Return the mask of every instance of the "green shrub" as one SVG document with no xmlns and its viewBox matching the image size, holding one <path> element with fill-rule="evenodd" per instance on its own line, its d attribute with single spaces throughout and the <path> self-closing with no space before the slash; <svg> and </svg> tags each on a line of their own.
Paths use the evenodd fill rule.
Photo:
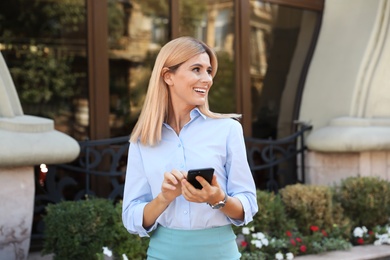
<svg viewBox="0 0 390 260">
<path fill-rule="evenodd" d="M 295 255 L 312 254 L 341 249 L 348 249 L 351 245 L 350 240 L 351 226 L 366 226 L 370 228 L 380 225 L 388 224 L 390 213 L 390 182 L 368 177 L 352 177 L 345 180 L 338 186 L 332 187 L 296 184 L 287 186 L 278 194 L 257 190 L 257 198 L 259 212 L 245 230 L 241 227 L 234 227 L 235 232 L 241 240 L 240 249 L 243 254 L 243 259 L 274 259 L 276 253 L 291 253 Z M 107 247 L 112 250 L 115 258 L 122 259 L 123 253 L 129 259 L 145 259 L 149 238 L 141 238 L 137 235 L 129 234 L 122 224 L 121 214 L 122 206 L 121 202 L 114 204 L 111 200 L 94 198 L 81 201 L 66 201 L 53 205 L 47 206 L 47 213 L 44 217 L 45 229 L 43 254 L 54 253 L 54 259 L 102 259 L 102 247 Z M 349 218 L 355 221 L 350 223 Z"/>
<path fill-rule="evenodd" d="M 47 254 L 54 253 L 54 259 L 102 259 L 102 247 L 107 247 L 112 251 L 115 258 L 121 259 L 124 253 L 128 259 L 146 259 L 146 251 L 149 242 L 149 238 L 141 238 L 137 235 L 129 234 L 123 225 L 121 217 L 122 207 L 121 203 L 114 204 L 111 200 L 103 199 L 93 198 L 79 201 L 65 201 L 47 206 L 47 213 L 44 217 L 45 228 L 44 233 L 44 247 L 42 253 Z"/>
<path fill-rule="evenodd" d="M 113 251 L 115 256 L 122 260 L 122 255 L 125 254 L 129 259 L 133 260 L 137 260 L 146 259 L 146 253 L 149 243 L 149 238 L 145 237 L 140 237 L 137 235 L 128 233 L 122 222 L 122 203 L 117 203 L 115 207 L 114 222 L 113 230 L 114 229 L 112 242 L 109 246 Z"/>
<path fill-rule="evenodd" d="M 308 185 L 296 184 L 287 186 L 283 189 L 280 192 L 287 214 L 290 218 L 294 219 L 300 232 L 305 235 L 308 235 L 312 225 L 329 231 L 332 230 L 334 224 L 344 226 L 348 225 L 348 220 L 346 220 L 339 206 L 333 202 L 333 194 L 331 188 L 324 186 Z"/>
<path fill-rule="evenodd" d="M 102 252 L 102 247 L 108 245 L 112 236 L 114 223 L 112 213 L 115 211 L 113 203 L 108 200 L 102 199 L 89 199 L 78 201 L 66 201 L 56 204 L 51 204 L 46 207 L 47 213 L 44 217 L 45 228 L 44 233 L 44 243 L 43 254 L 54 253 L 54 259 L 97 259 L 97 253 Z"/>
<path fill-rule="evenodd" d="M 378 225 L 383 225 L 387 224 L 390 216 L 390 184 L 388 181 L 382 180 L 376 177 L 350 177 L 343 180 L 339 186 L 335 188 L 335 199 L 340 202 L 345 212 L 345 215 L 349 217 L 353 222 L 353 226 L 365 226 L 368 228 L 372 228 Z"/>
<path fill-rule="evenodd" d="M 257 191 L 257 200 L 259 208 L 259 213 L 254 216 L 254 220 L 246 227 L 236 231 L 239 248 L 242 254 L 242 259 L 274 259 L 277 257 L 288 257 L 288 254 L 298 255 L 315 254 L 335 250 L 345 250 L 351 247 L 349 240 L 350 231 L 348 219 L 345 218 L 340 204 L 332 201 L 332 191 L 330 188 L 296 184 L 287 187 L 278 194 L 271 193 L 266 191 Z"/>
<path fill-rule="evenodd" d="M 265 232 L 271 236 L 275 236 L 278 237 L 284 234 L 287 230 L 292 229 L 295 225 L 294 220 L 288 219 L 286 213 L 285 208 L 280 196 L 270 192 L 257 190 L 257 200 L 260 213 L 254 216 L 253 225 L 257 231 Z"/>
</svg>

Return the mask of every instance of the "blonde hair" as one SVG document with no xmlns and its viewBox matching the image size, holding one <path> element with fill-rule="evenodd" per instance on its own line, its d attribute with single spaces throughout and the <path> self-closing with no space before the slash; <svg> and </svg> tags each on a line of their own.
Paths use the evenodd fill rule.
<svg viewBox="0 0 390 260">
<path fill-rule="evenodd" d="M 217 71 L 218 65 L 216 54 L 211 48 L 201 41 L 191 37 L 180 37 L 169 42 L 162 47 L 156 59 L 149 83 L 144 104 L 137 123 L 132 132 L 130 139 L 131 142 L 137 142 L 139 139 L 142 144 L 152 146 L 158 144 L 161 140 L 162 130 L 162 126 L 168 115 L 169 99 L 169 93 L 168 88 L 163 78 L 162 72 L 164 68 L 168 68 L 172 71 L 176 70 L 183 63 L 193 57 L 202 53 L 208 53 L 212 69 L 212 76 L 214 77 Z M 240 118 L 239 114 L 219 114 L 210 111 L 207 98 L 205 104 L 197 108 L 206 116 L 212 118 Z"/>
</svg>

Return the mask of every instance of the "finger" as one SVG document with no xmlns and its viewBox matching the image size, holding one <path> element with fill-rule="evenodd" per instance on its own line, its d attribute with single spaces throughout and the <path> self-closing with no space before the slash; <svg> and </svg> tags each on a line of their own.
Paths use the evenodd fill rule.
<svg viewBox="0 0 390 260">
<path fill-rule="evenodd" d="M 162 190 L 166 189 L 171 190 L 176 190 L 176 186 L 170 184 L 166 182 L 165 181 L 162 185 Z"/>
<path fill-rule="evenodd" d="M 196 190 L 191 184 L 187 182 L 188 186 L 182 184 L 182 194 L 184 198 L 188 201 L 195 202 L 197 201 L 197 195 L 195 194 L 191 191 L 193 189 L 195 193 L 196 191 Z M 186 181 L 185 179 L 184 181 Z"/>
<path fill-rule="evenodd" d="M 182 191 L 189 192 L 191 191 L 189 189 L 194 186 L 191 185 L 193 184 L 190 184 L 187 180 L 183 178 L 181 181 L 182 189 Z"/>
<path fill-rule="evenodd" d="M 182 180 L 184 177 L 185 179 L 185 177 L 182 172 L 175 169 L 173 169 L 171 173 L 174 175 L 177 180 Z"/>
<path fill-rule="evenodd" d="M 217 177 L 218 176 L 214 175 L 213 176 L 211 184 L 213 186 L 219 186 L 217 179 Z"/>
<path fill-rule="evenodd" d="M 185 179 L 182 179 L 181 182 L 183 188 L 183 185 L 185 189 L 192 194 L 196 193 L 198 190 L 189 182 Z"/>
<path fill-rule="evenodd" d="M 164 175 L 164 181 L 169 182 L 170 182 L 176 185 L 177 183 L 178 185 L 178 182 L 175 176 L 170 172 L 165 172 Z"/>
<path fill-rule="evenodd" d="M 197 176 L 195 177 L 197 181 L 201 184 L 203 188 L 206 188 L 210 186 L 210 184 L 206 181 L 208 180 L 206 180 L 201 176 Z"/>
</svg>

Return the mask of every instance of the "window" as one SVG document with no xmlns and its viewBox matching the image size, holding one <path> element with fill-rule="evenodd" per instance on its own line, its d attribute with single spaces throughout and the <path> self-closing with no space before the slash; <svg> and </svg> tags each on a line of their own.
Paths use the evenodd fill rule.
<svg viewBox="0 0 390 260">
<path fill-rule="evenodd" d="M 312 42 L 316 40 L 316 27 L 320 21 L 320 16 L 318 12 L 281 5 L 251 1 L 252 10 L 250 22 L 250 65 L 252 113 L 252 136 L 260 138 L 281 138 L 292 134 L 295 130 L 293 121 L 297 117 L 296 110 L 300 103 L 300 87 L 306 75 L 305 67 L 310 59 Z"/>
<path fill-rule="evenodd" d="M 81 0 L 53 1 L 0 1 L 0 50 L 5 59 L 13 79 L 25 114 L 34 115 L 53 119 L 55 123 L 55 128 L 80 140 L 85 138 L 88 134 L 89 127 L 88 114 L 88 101 L 86 51 L 86 18 L 85 1 Z"/>
<path fill-rule="evenodd" d="M 213 1 L 213 2 L 202 0 L 182 0 L 179 2 L 180 6 L 179 31 L 181 36 L 189 35 L 198 38 L 205 42 L 216 51 L 218 59 L 219 67 L 212 87 L 209 96 L 210 109 L 214 112 L 227 113 L 232 113 L 237 112 L 235 94 L 236 88 L 234 79 L 235 75 L 234 44 L 234 39 L 235 35 L 234 28 L 234 1 Z"/>
</svg>

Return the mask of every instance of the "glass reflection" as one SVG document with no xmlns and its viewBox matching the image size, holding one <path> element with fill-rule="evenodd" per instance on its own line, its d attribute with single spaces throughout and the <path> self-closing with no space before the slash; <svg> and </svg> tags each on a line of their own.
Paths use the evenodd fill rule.
<svg viewBox="0 0 390 260">
<path fill-rule="evenodd" d="M 252 136 L 260 138 L 280 138 L 285 137 L 291 134 L 295 131 L 294 120 L 294 112 L 295 106 L 300 106 L 297 103 L 298 87 L 302 72 L 313 36 L 318 17 L 317 13 L 301 9 L 266 3 L 256 0 L 251 0 L 250 37 L 250 66 L 252 98 Z"/>
<path fill-rule="evenodd" d="M 111 137 L 129 135 L 137 120 L 142 107 L 153 65 L 158 52 L 163 45 L 168 42 L 169 22 L 169 1 L 139 0 L 112 0 L 108 2 L 109 28 L 109 35 L 110 95 L 110 123 Z"/>
<path fill-rule="evenodd" d="M 85 0 L 74 0 L 52 1 L 47 0 L 31 1 L 0 1 L 0 49 L 7 63 L 22 105 L 25 114 L 35 115 L 54 119 L 56 129 L 66 133 L 78 139 L 85 138 L 89 125 L 88 120 L 83 120 L 81 104 L 88 102 L 86 79 L 86 40 L 85 36 L 86 20 Z"/>
<path fill-rule="evenodd" d="M 213 112 L 222 112 L 227 113 L 236 112 L 235 87 L 234 77 L 235 69 L 233 44 L 234 36 L 234 5 L 233 1 L 219 0 L 214 1 L 200 0 L 182 0 L 179 2 L 180 18 L 179 30 L 181 37 L 186 35 L 195 37 L 204 41 L 216 51 L 218 57 L 219 65 L 218 71 L 213 84 L 212 89 L 209 94 L 210 107 Z"/>
</svg>

